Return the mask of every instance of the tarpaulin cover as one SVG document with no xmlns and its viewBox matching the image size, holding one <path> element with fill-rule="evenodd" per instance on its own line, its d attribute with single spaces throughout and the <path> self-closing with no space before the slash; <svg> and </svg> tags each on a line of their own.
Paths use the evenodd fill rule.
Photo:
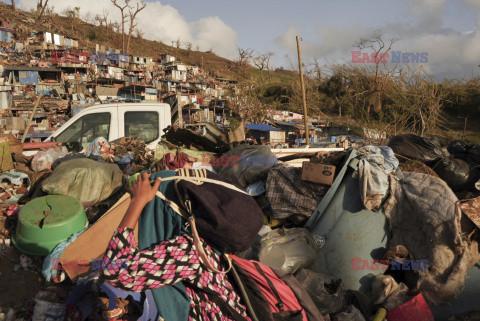
<svg viewBox="0 0 480 321">
<path fill-rule="evenodd" d="M 43 181 L 41 187 L 44 192 L 54 195 L 64 195 L 73 197 L 84 203 L 89 202 L 96 202 L 105 200 L 122 186 L 123 173 L 117 165 L 98 162 L 90 159 L 75 159 L 64 162 L 59 165 L 48 178 Z"/>
<path fill-rule="evenodd" d="M 235 178 L 244 187 L 255 182 L 266 179 L 269 171 L 272 167 L 277 164 L 277 160 L 270 150 L 269 146 L 263 145 L 240 145 L 225 153 L 220 159 L 220 164 L 214 164 L 214 170 L 227 180 L 231 180 L 235 182 Z"/>
</svg>

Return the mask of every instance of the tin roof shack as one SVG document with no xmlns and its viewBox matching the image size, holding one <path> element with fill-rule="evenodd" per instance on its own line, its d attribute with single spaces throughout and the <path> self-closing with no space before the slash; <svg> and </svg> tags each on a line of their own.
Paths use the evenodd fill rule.
<svg viewBox="0 0 480 321">
<path fill-rule="evenodd" d="M 132 67 L 135 69 L 141 69 L 143 70 L 145 66 L 149 65 L 153 65 L 155 63 L 154 59 L 150 57 L 138 56 L 133 56 L 133 55 L 129 57 L 130 67 Z"/>
<path fill-rule="evenodd" d="M 46 31 L 39 32 L 35 32 L 31 33 L 30 37 L 28 37 L 28 50 L 53 50 L 67 48 L 78 48 L 78 40 L 63 36 L 63 35 L 56 34 Z"/>
<path fill-rule="evenodd" d="M 172 56 L 168 54 L 162 54 L 159 59 L 160 64 L 167 64 L 172 63 L 176 61 L 176 57 Z"/>
<path fill-rule="evenodd" d="M 16 85 L 20 84 L 25 85 L 36 85 L 41 83 L 46 84 L 54 84 L 58 85 L 62 80 L 62 70 L 60 69 L 49 67 L 40 67 L 18 66 L 5 66 L 4 71 L 2 76 L 7 78 L 7 84 Z"/>
<path fill-rule="evenodd" d="M 173 64 L 166 66 L 165 70 L 165 74 L 166 78 L 168 78 L 174 81 L 178 81 L 185 82 L 187 81 L 187 66 L 182 64 Z"/>
<path fill-rule="evenodd" d="M 285 143 L 285 131 L 276 128 L 270 125 L 266 124 L 247 124 L 246 127 L 247 129 L 246 138 L 252 138 L 256 139 L 260 143 L 267 143 L 274 147 L 277 144 Z"/>
<path fill-rule="evenodd" d="M 123 80 L 112 79 L 108 78 L 101 77 L 93 80 L 87 83 L 87 90 L 91 90 L 92 94 L 96 95 L 100 100 L 104 101 L 119 100 L 120 96 L 119 89 L 125 86 L 125 81 Z"/>
</svg>

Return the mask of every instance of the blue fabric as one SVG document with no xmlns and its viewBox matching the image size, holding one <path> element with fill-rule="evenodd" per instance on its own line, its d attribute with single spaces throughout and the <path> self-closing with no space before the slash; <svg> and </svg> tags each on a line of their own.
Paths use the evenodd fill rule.
<svg viewBox="0 0 480 321">
<path fill-rule="evenodd" d="M 156 196 L 144 209 L 140 218 L 138 236 L 139 240 L 139 249 L 143 250 L 161 242 L 182 234 L 185 232 L 185 221 L 176 213 L 163 201 Z M 162 318 L 169 321 L 187 321 L 190 307 L 190 299 L 186 292 L 183 282 L 153 290 L 151 290 L 159 313 Z M 169 199 L 175 202 L 178 202 L 173 181 L 165 181 L 160 185 L 159 190 Z M 175 171 L 162 171 L 151 175 L 149 179 L 154 180 L 159 177 L 163 178 L 177 175 Z"/>
<path fill-rule="evenodd" d="M 108 143 L 108 141 L 103 137 L 97 137 L 91 142 L 87 150 L 86 156 L 88 157 L 93 156 L 101 156 L 102 145 Z"/>
<path fill-rule="evenodd" d="M 57 276 L 57 267 L 60 262 L 60 258 L 62 257 L 64 251 L 71 243 L 75 241 L 77 237 L 88 229 L 85 229 L 81 231 L 71 235 L 67 240 L 57 245 L 52 251 L 44 260 L 42 267 L 42 274 L 45 278 L 48 281 Z"/>
</svg>

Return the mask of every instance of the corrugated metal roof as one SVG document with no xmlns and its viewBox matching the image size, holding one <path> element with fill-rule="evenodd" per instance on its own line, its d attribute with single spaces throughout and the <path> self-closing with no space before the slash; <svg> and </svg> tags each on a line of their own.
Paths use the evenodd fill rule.
<svg viewBox="0 0 480 321">
<path fill-rule="evenodd" d="M 55 68 L 51 67 L 41 67 L 21 66 L 4 66 L 4 70 L 15 71 L 34 71 L 57 72 L 62 72 L 62 70 L 60 69 Z"/>
<path fill-rule="evenodd" d="M 249 129 L 253 130 L 266 132 L 271 131 L 281 131 L 281 130 L 267 124 L 246 124 L 246 128 Z"/>
<path fill-rule="evenodd" d="M 294 126 L 298 123 L 294 122 L 276 122 L 276 124 L 284 126 Z"/>
</svg>

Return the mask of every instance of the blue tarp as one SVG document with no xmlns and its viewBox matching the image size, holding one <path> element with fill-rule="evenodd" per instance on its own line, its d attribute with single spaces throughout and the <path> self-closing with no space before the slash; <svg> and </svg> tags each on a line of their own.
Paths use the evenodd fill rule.
<svg viewBox="0 0 480 321">
<path fill-rule="evenodd" d="M 246 128 L 251 130 L 267 132 L 270 131 L 281 131 L 281 130 L 269 125 L 265 124 L 246 124 Z"/>
</svg>

